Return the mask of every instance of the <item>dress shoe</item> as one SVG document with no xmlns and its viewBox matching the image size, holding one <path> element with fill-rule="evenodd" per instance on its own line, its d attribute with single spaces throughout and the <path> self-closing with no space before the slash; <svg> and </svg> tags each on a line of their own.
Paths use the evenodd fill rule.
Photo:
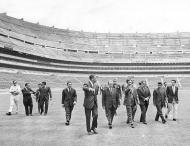
<svg viewBox="0 0 190 146">
<path fill-rule="evenodd" d="M 127 120 L 126 123 L 129 124 L 129 120 Z"/>
<path fill-rule="evenodd" d="M 112 125 L 109 125 L 109 129 L 112 129 Z"/>
<path fill-rule="evenodd" d="M 155 119 L 155 121 L 158 121 L 158 119 Z"/>
<path fill-rule="evenodd" d="M 166 120 L 168 117 L 166 114 L 165 116 Z"/>
<path fill-rule="evenodd" d="M 135 128 L 133 124 L 131 124 L 131 128 Z"/>
<path fill-rule="evenodd" d="M 166 122 L 166 120 L 163 120 L 162 123 L 165 124 Z"/>
<path fill-rule="evenodd" d="M 70 125 L 69 121 L 68 121 L 64 124 L 68 126 L 69 125 Z"/>
<path fill-rule="evenodd" d="M 5 114 L 9 116 L 11 115 L 11 112 L 9 112 L 7 113 Z"/>
<path fill-rule="evenodd" d="M 92 129 L 92 130 L 94 134 L 98 134 L 99 133 L 95 130 L 97 129 Z"/>
<path fill-rule="evenodd" d="M 147 122 L 143 122 L 143 124 L 147 124 Z"/>
<path fill-rule="evenodd" d="M 176 121 L 175 117 L 173 120 L 174 121 Z"/>
</svg>

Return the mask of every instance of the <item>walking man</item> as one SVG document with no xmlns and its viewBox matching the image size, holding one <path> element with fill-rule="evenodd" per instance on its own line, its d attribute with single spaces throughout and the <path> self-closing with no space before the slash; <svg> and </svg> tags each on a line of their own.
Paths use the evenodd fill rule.
<svg viewBox="0 0 190 146">
<path fill-rule="evenodd" d="M 72 84 L 69 80 L 67 83 L 67 88 L 65 88 L 62 92 L 62 105 L 65 109 L 66 115 L 66 123 L 64 124 L 69 125 L 70 123 L 71 117 L 73 109 L 77 102 L 77 96 L 76 91 L 73 87 L 72 89 Z"/>
<path fill-rule="evenodd" d="M 105 111 L 108 122 L 109 129 L 112 129 L 112 124 L 114 116 L 118 107 L 119 107 L 120 103 L 120 96 L 117 90 L 117 88 L 114 88 L 113 85 L 113 81 L 109 81 L 108 83 L 108 87 L 104 88 L 103 92 L 102 93 L 102 106 L 104 110 L 105 108 Z"/>
<path fill-rule="evenodd" d="M 133 85 L 133 84 L 132 80 L 126 80 L 127 85 L 124 89 L 124 95 L 125 93 L 124 102 L 125 107 L 126 105 L 127 115 L 127 124 L 130 124 L 131 128 L 134 128 L 134 123 L 133 125 L 134 119 L 134 117 L 137 109 L 138 99 L 137 101 L 138 96 L 136 88 Z"/>
<path fill-rule="evenodd" d="M 11 93 L 10 100 L 10 105 L 8 113 L 5 114 L 7 115 L 11 115 L 13 110 L 14 104 L 16 107 L 16 114 L 18 114 L 19 105 L 19 101 L 21 90 L 20 86 L 16 83 L 18 82 L 14 80 L 13 83 L 14 84 L 10 87 L 9 92 Z"/>
<path fill-rule="evenodd" d="M 166 119 L 165 121 L 162 111 L 162 108 L 165 107 L 166 101 L 166 95 L 165 88 L 163 87 L 161 82 L 158 82 L 158 86 L 153 92 L 153 104 L 156 106 L 157 112 L 155 119 L 155 121 L 158 121 L 160 116 L 161 120 L 162 118 L 162 123 L 164 124 L 166 123 Z"/>
<path fill-rule="evenodd" d="M 25 107 L 25 112 L 26 116 L 30 116 L 28 115 L 32 116 L 33 104 L 33 103 L 32 99 L 31 94 L 35 94 L 35 92 L 30 88 L 30 84 L 28 83 L 26 83 L 24 88 L 22 89 L 23 99 L 23 103 Z"/>
<path fill-rule="evenodd" d="M 168 116 L 173 109 L 173 121 L 176 121 L 177 117 L 177 112 L 179 100 L 178 99 L 178 87 L 176 85 L 176 80 L 172 80 L 171 83 L 172 85 L 167 87 L 166 92 L 168 100 L 168 110 L 165 116 L 165 118 L 168 118 Z"/>
<path fill-rule="evenodd" d="M 36 98 L 36 101 L 38 105 L 38 113 L 40 114 L 41 113 L 41 109 L 40 104 L 41 103 L 40 100 L 41 99 L 40 96 L 40 89 L 42 86 L 42 84 L 40 82 L 38 85 L 38 89 L 37 89 L 35 94 Z"/>
<path fill-rule="evenodd" d="M 97 96 L 99 88 L 100 87 L 96 84 L 96 76 L 94 75 L 90 75 L 89 78 L 89 82 L 84 84 L 83 86 L 84 96 L 85 96 L 84 99 L 84 103 L 83 105 L 85 110 L 86 122 L 86 126 L 88 134 L 91 135 L 94 133 L 95 134 L 97 134 L 96 128 L 97 128 L 98 109 Z M 91 114 L 92 112 L 92 118 L 93 118 L 91 127 L 90 128 Z"/>
<path fill-rule="evenodd" d="M 44 116 L 46 116 L 48 111 L 49 99 L 52 100 L 52 95 L 50 87 L 46 86 L 46 82 L 42 82 L 42 86 L 39 90 L 40 97 L 39 101 L 40 99 L 40 106 L 41 114 L 40 112 L 41 116 L 44 111 Z M 44 109 L 44 104 L 45 106 L 45 112 Z"/>
<path fill-rule="evenodd" d="M 140 104 L 141 111 L 140 122 L 144 123 L 142 124 L 147 124 L 146 119 L 146 113 L 148 108 L 149 102 L 149 100 L 151 96 L 150 90 L 149 90 L 148 86 L 147 86 L 145 81 L 141 81 L 141 85 L 140 86 L 137 90 L 139 100 Z"/>
</svg>

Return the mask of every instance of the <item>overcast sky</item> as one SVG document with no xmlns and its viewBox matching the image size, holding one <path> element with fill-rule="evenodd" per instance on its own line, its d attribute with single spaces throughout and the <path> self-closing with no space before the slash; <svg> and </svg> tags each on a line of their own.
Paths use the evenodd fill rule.
<svg viewBox="0 0 190 146">
<path fill-rule="evenodd" d="M 37 22 L 43 25 L 52 26 L 65 29 L 68 28 L 74 30 L 80 30 L 94 32 L 116 32 L 121 33 L 148 32 L 174 32 L 178 31 L 185 32 L 190 32 L 190 0 L 0 0 L 0 13 L 7 12 L 7 15 L 12 16 L 18 18 L 24 18 L 24 20 L 36 23 Z"/>
</svg>

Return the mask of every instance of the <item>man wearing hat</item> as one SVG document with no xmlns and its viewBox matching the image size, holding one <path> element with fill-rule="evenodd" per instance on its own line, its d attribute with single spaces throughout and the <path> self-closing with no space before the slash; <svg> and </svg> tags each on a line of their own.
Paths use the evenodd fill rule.
<svg viewBox="0 0 190 146">
<path fill-rule="evenodd" d="M 166 119 L 165 121 L 162 111 L 162 108 L 165 107 L 166 101 L 166 95 L 165 88 L 163 87 L 161 82 L 158 82 L 158 86 L 153 92 L 153 104 L 156 106 L 157 112 L 155 119 L 155 121 L 158 121 L 160 116 L 161 120 L 162 118 L 162 123 L 164 124 L 166 123 Z"/>
<path fill-rule="evenodd" d="M 16 83 L 18 82 L 14 80 L 13 83 L 14 84 L 10 87 L 9 92 L 11 93 L 10 100 L 10 105 L 8 113 L 5 114 L 7 115 L 11 115 L 13 110 L 14 104 L 16 107 L 16 115 L 18 113 L 19 105 L 19 101 L 21 90 L 20 86 Z"/>
</svg>

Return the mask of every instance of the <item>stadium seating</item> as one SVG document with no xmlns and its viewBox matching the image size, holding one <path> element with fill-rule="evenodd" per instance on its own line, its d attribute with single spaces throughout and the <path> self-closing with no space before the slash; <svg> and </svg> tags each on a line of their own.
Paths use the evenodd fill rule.
<svg viewBox="0 0 190 146">
<path fill-rule="evenodd" d="M 190 33 L 160 33 L 156 34 L 146 33 L 147 34 L 139 33 L 130 34 L 124 33 L 121 34 L 117 33 L 99 33 L 76 31 L 65 29 L 58 29 L 28 22 L 8 16 L 5 14 L 0 14 L 0 32 L 1 66 L 9 68 L 16 68 L 24 70 L 37 70 L 45 72 L 72 73 L 78 73 L 82 74 L 86 73 L 109 74 L 171 74 L 185 73 L 188 74 L 190 71 Z"/>
</svg>

